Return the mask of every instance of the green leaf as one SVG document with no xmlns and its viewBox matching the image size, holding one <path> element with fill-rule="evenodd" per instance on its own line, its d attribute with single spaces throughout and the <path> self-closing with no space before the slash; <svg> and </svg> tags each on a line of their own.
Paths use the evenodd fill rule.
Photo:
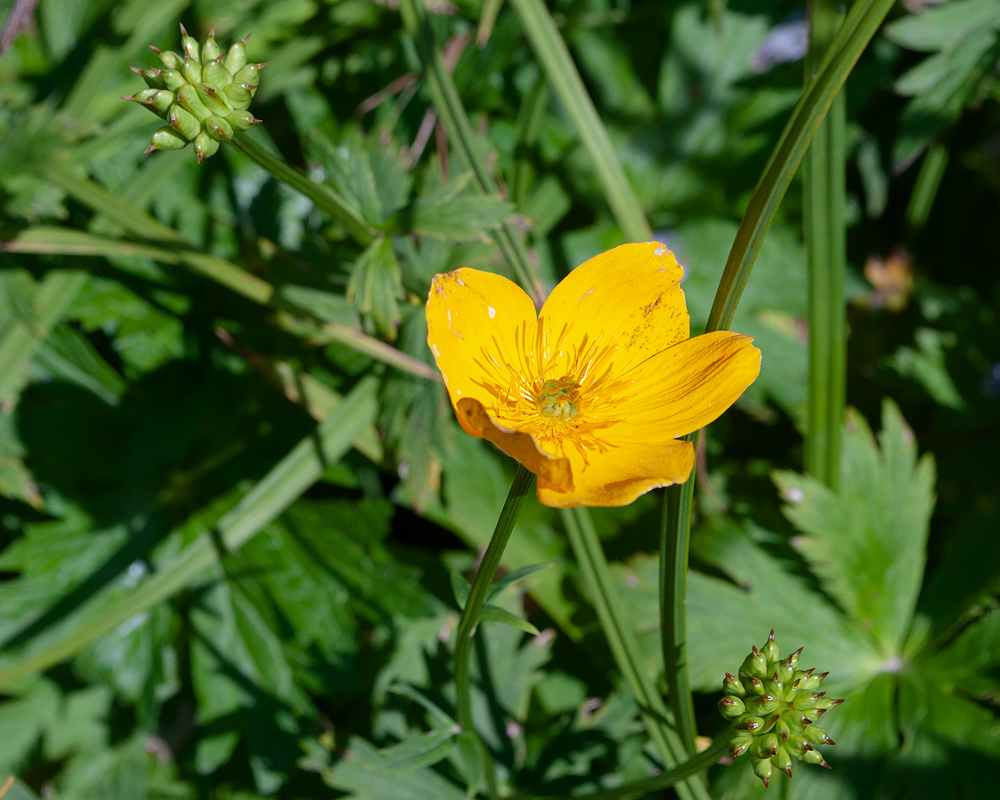
<svg viewBox="0 0 1000 800">
<path fill-rule="evenodd" d="M 517 569 L 505 575 L 491 584 L 485 596 L 485 602 L 490 603 L 497 598 L 509 588 L 517 585 L 525 580 L 532 575 L 552 568 L 556 565 L 553 561 L 548 563 L 532 565 Z"/>
<path fill-rule="evenodd" d="M 869 637 L 800 577 L 791 573 L 755 539 L 773 542 L 774 536 L 750 525 L 719 520 L 693 540 L 693 560 L 702 559 L 724 572 L 733 582 L 692 571 L 688 579 L 688 641 L 692 685 L 705 691 L 717 691 L 725 672 L 739 666 L 751 645 L 760 645 L 770 628 L 774 628 L 782 648 L 804 647 L 803 662 L 831 672 L 831 686 L 857 686 L 884 669 L 884 662 Z M 643 600 L 643 613 L 635 619 L 652 625 L 654 600 L 652 595 L 657 573 L 656 559 L 648 559 L 639 573 Z M 654 653 L 657 646 L 647 644 L 647 652 Z"/>
<path fill-rule="evenodd" d="M 401 210 L 397 218 L 402 228 L 399 233 L 409 232 L 454 241 L 488 240 L 487 234 L 498 229 L 504 224 L 513 222 L 516 216 L 512 207 L 495 195 L 463 194 L 442 198 L 436 193 L 421 196 L 411 205 Z"/>
<path fill-rule="evenodd" d="M 973 678 L 979 673 L 985 675 L 988 670 L 1000 664 L 1000 610 L 994 608 L 970 624 L 946 647 L 919 665 L 922 675 L 933 676 L 936 685 L 969 693 L 992 691 L 995 685 L 994 680 L 987 680 L 984 687 L 981 676 L 978 684 Z"/>
<path fill-rule="evenodd" d="M 11 321 L 0 339 L 0 401 L 12 401 L 27 381 L 27 366 L 49 335 L 50 331 L 64 315 L 88 279 L 87 273 L 80 271 L 57 270 L 49 273 L 23 300 L 21 316 Z"/>
<path fill-rule="evenodd" d="M 510 626 L 533 635 L 538 635 L 539 631 L 536 627 L 526 620 L 498 606 L 492 605 L 484 605 L 480 610 L 478 617 L 480 621 L 485 621 L 496 622 Z"/>
<path fill-rule="evenodd" d="M 394 339 L 401 320 L 399 302 L 404 296 L 401 268 L 388 238 L 380 237 L 361 253 L 352 268 L 347 290 L 347 299 L 360 313 L 370 331 L 377 329 L 384 336 Z"/>
<path fill-rule="evenodd" d="M 964 44 L 967 35 L 980 28 L 1000 29 L 1000 11 L 993 0 L 952 0 L 939 6 L 930 6 L 917 13 L 911 13 L 885 25 L 885 36 L 897 44 L 915 50 L 931 52 L 944 49 L 958 48 Z"/>
<path fill-rule="evenodd" d="M 116 601 L 114 605 L 38 652 L 31 653 L 11 664 L 9 658 L 0 670 L 0 687 L 8 686 L 64 660 L 136 615 L 148 610 L 199 578 L 203 572 L 217 563 L 220 557 L 220 541 L 226 550 L 238 548 L 282 512 L 318 479 L 328 464 L 337 461 L 347 449 L 351 440 L 373 422 L 375 411 L 375 380 L 366 377 L 344 399 L 343 403 L 315 432 L 304 439 L 249 492 L 235 508 L 221 518 L 212 530 L 205 531 L 168 564 L 130 593 Z M 204 530 L 195 517 L 196 528 Z"/>
<path fill-rule="evenodd" d="M 354 800 L 461 800 L 467 800 L 464 791 L 429 768 L 418 767 L 404 771 L 388 770 L 384 768 L 382 753 L 359 737 L 351 737 L 345 757 L 323 778 L 333 787 L 349 793 Z"/>
<path fill-rule="evenodd" d="M 835 493 L 815 480 L 785 472 L 774 476 L 786 500 L 785 515 L 804 533 L 796 543 L 827 590 L 863 629 L 868 630 L 886 656 L 899 654 L 913 615 L 923 575 L 929 520 L 934 504 L 934 464 L 928 455 L 918 462 L 916 443 L 895 405 L 887 400 L 883 408 L 883 428 L 878 445 L 863 419 L 856 412 L 849 418 L 841 462 L 841 485 Z"/>
<path fill-rule="evenodd" d="M 460 609 L 464 609 L 467 600 L 471 591 L 471 584 L 456 570 L 451 570 L 449 574 L 453 595 Z"/>
</svg>

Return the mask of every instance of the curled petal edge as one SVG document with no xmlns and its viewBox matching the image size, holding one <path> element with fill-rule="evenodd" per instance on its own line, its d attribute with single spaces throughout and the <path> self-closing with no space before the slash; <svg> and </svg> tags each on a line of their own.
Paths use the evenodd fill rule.
<svg viewBox="0 0 1000 800">
<path fill-rule="evenodd" d="M 493 443 L 505 453 L 514 458 L 535 475 L 562 490 L 572 492 L 574 487 L 571 465 L 567 458 L 550 455 L 541 449 L 533 437 L 528 433 L 511 429 L 499 424 L 490 416 L 481 402 L 472 398 L 461 398 L 456 405 L 460 419 L 480 433 L 482 437 Z"/>
</svg>

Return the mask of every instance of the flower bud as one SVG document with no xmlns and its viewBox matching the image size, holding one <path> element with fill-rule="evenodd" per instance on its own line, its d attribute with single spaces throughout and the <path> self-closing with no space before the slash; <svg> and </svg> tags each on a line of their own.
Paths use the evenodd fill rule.
<svg viewBox="0 0 1000 800">
<path fill-rule="evenodd" d="M 155 134 L 153 143 L 147 152 L 160 149 L 179 149 L 181 141 L 194 142 L 198 162 L 218 151 L 220 141 L 228 140 L 259 122 L 248 110 L 258 85 L 260 69 L 267 64 L 248 64 L 245 50 L 248 37 L 232 46 L 228 54 L 223 53 L 211 29 L 204 43 L 200 44 L 181 26 L 182 54 L 152 48 L 165 69 L 131 69 L 143 78 L 149 88 L 128 98 L 142 104 L 169 122 L 172 133 L 163 128 Z"/>
<path fill-rule="evenodd" d="M 825 731 L 814 724 L 821 715 L 843 701 L 827 699 L 825 693 L 816 691 L 827 674 L 796 668 L 803 649 L 797 650 L 781 661 L 773 630 L 761 650 L 754 647 L 739 669 L 739 679 L 727 673 L 722 685 L 725 695 L 719 704 L 720 712 L 731 722 L 730 751 L 736 756 L 749 751 L 755 772 L 767 785 L 773 767 L 792 775 L 791 759 L 829 767 L 823 756 L 816 751 L 814 745 L 834 745 L 833 740 Z"/>
<path fill-rule="evenodd" d="M 779 708 L 779 702 L 775 696 L 766 693 L 762 695 L 749 697 L 744 704 L 749 713 L 764 717 L 774 713 Z"/>
<path fill-rule="evenodd" d="M 732 696 L 724 696 L 719 702 L 719 710 L 723 717 L 727 719 L 733 719 L 747 712 L 744 703 L 740 698 Z"/>
<path fill-rule="evenodd" d="M 755 775 L 761 779 L 764 784 L 765 788 L 769 788 L 769 783 L 772 775 L 771 760 L 769 759 L 752 759 L 752 767 Z"/>
<path fill-rule="evenodd" d="M 214 33 L 214 26 L 212 26 L 207 37 L 201 48 L 201 62 L 205 64 L 219 57 L 222 53 L 221 48 L 216 41 Z"/>
<path fill-rule="evenodd" d="M 727 672 L 723 681 L 723 692 L 727 695 L 733 695 L 739 697 L 743 697 L 746 695 L 746 691 L 740 681 L 734 676 Z"/>
</svg>

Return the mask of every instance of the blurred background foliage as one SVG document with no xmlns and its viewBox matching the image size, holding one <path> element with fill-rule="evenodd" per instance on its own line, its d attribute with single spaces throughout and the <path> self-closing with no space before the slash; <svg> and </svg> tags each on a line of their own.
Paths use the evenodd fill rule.
<svg viewBox="0 0 1000 800">
<path fill-rule="evenodd" d="M 463 798 L 466 775 L 456 747 L 448 639 L 457 619 L 450 572 L 470 576 L 504 498 L 513 468 L 492 449 L 461 434 L 429 367 L 423 305 L 432 275 L 464 265 L 507 272 L 490 235 L 503 227 L 524 242 L 545 291 L 578 262 L 623 241 L 585 149 L 546 85 L 515 10 L 495 0 L 428 0 L 431 27 L 473 124 L 474 146 L 499 188 L 484 193 L 440 125 L 395 3 L 360 0 L 42 0 L 23 25 L 7 0 L 0 80 L 0 773 L 21 776 L 8 797 L 98 798 Z M 911 0 L 897 7 L 848 80 L 849 413 L 841 485 L 835 492 L 799 474 L 807 375 L 802 200 L 794 183 L 765 242 L 733 327 L 755 336 L 764 356 L 762 375 L 733 412 L 711 428 L 699 467 L 688 626 L 701 732 L 712 735 L 724 726 L 713 710 L 720 679 L 774 626 L 782 647 L 806 646 L 802 664 L 833 672 L 824 688 L 849 701 L 830 718 L 832 772 L 799 768 L 791 797 L 990 797 L 1000 763 L 1000 467 L 1000 244 L 994 226 L 1000 191 L 1000 8 L 994 0 Z M 801 87 L 806 15 L 800 2 L 558 0 L 549 4 L 656 236 L 679 254 L 694 330 L 704 325 L 741 213 Z M 508 569 L 546 565 L 496 600 L 541 632 L 488 623 L 477 638 L 475 715 L 506 781 L 523 793 L 568 796 L 648 775 L 655 759 L 597 628 L 555 513 L 529 499 L 505 556 Z M 339 194 L 373 231 L 363 241 L 230 147 L 198 166 L 191 150 L 142 155 L 156 120 L 123 97 L 143 87 L 127 67 L 155 65 L 146 45 L 179 50 L 178 20 L 200 39 L 212 25 L 223 47 L 250 32 L 250 61 L 269 61 L 251 111 L 265 121 L 248 135 Z M 658 674 L 657 550 L 659 501 L 655 492 L 627 508 L 594 514 L 653 675 Z M 743 762 L 711 771 L 715 797 L 749 798 L 764 791 Z"/>
</svg>

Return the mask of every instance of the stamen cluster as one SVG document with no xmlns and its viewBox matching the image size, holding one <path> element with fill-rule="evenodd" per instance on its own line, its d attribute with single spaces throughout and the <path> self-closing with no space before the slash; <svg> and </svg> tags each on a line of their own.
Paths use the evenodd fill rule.
<svg viewBox="0 0 1000 800">
<path fill-rule="evenodd" d="M 259 70 L 267 64 L 248 64 L 245 47 L 250 35 L 235 43 L 225 54 L 216 42 L 213 28 L 201 46 L 181 25 L 183 55 L 150 46 L 163 63 L 164 68 L 130 69 L 142 77 L 149 88 L 125 98 L 142 104 L 168 122 L 168 126 L 159 129 L 153 134 L 151 146 L 144 152 L 181 149 L 193 141 L 199 163 L 217 152 L 221 142 L 232 139 L 236 132 L 246 130 L 260 121 L 247 111 L 259 83 Z"/>
<path fill-rule="evenodd" d="M 749 752 L 754 772 L 768 787 L 774 766 L 792 776 L 792 758 L 829 769 L 829 765 L 813 745 L 835 743 L 825 731 L 815 724 L 820 716 L 844 700 L 827 698 L 826 693 L 816 691 L 829 673 L 815 674 L 814 669 L 803 671 L 796 669 L 802 647 L 781 661 L 772 629 L 766 644 L 759 650 L 755 647 L 739 669 L 737 678 L 727 672 L 723 684 L 724 697 L 719 702 L 720 713 L 731 722 L 730 752 L 735 757 Z"/>
</svg>

